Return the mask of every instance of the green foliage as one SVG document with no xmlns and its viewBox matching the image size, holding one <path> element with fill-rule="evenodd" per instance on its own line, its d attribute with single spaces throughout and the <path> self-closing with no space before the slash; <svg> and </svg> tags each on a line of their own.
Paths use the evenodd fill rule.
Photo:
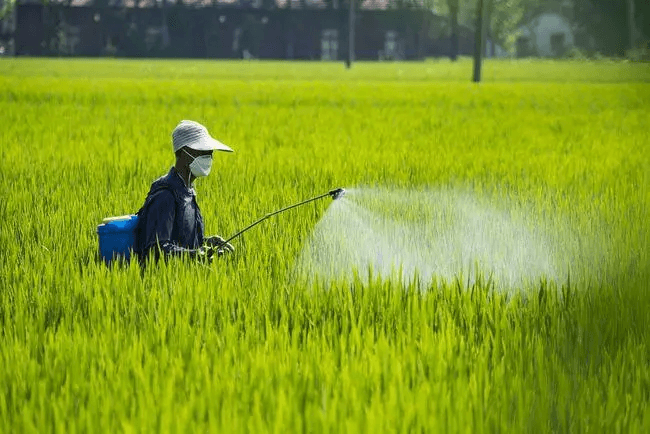
<svg viewBox="0 0 650 434">
<path fill-rule="evenodd" d="M 0 432 L 189 432 L 404 431 L 485 432 L 647 432 L 650 427 L 649 308 L 648 264 L 650 187 L 647 119 L 650 114 L 650 73 L 644 64 L 612 62 L 486 61 L 482 85 L 469 84 L 470 61 L 375 64 L 357 63 L 350 71 L 331 63 L 7 59 L 0 62 L 0 143 L 0 219 Z M 461 278 L 424 287 L 379 280 L 309 286 L 291 279 L 293 262 L 328 204 L 324 201 L 268 221 L 239 240 L 235 254 L 209 265 L 180 260 L 140 269 L 135 263 L 108 268 L 97 260 L 96 226 L 104 217 L 135 212 L 141 205 L 150 183 L 173 163 L 169 133 L 180 119 L 196 119 L 237 152 L 216 157 L 211 176 L 198 182 L 198 199 L 210 234 L 229 235 L 269 211 L 338 186 L 457 187 L 504 195 L 527 204 L 542 215 L 570 220 L 580 233 L 594 235 L 595 216 L 607 226 L 606 279 L 577 279 L 560 287 L 541 282 L 508 295 L 484 279 L 470 286 Z"/>
<path fill-rule="evenodd" d="M 650 62 L 650 40 L 639 43 L 637 48 L 631 49 L 626 51 L 626 58 L 633 61 L 640 62 Z"/>
<path fill-rule="evenodd" d="M 2 20 L 6 18 L 14 9 L 16 4 L 16 0 L 6 0 L 2 3 L 2 7 L 0 9 L 0 20 Z"/>
<path fill-rule="evenodd" d="M 507 51 L 514 52 L 516 41 L 519 34 L 518 30 L 522 23 L 523 17 L 532 0 L 489 0 L 487 6 L 490 23 L 490 29 L 491 37 Z"/>
<path fill-rule="evenodd" d="M 513 51 L 518 34 L 518 29 L 522 23 L 522 19 L 526 11 L 530 9 L 533 0 L 485 0 L 486 13 L 490 31 L 488 37 L 508 51 Z M 432 10 L 438 15 L 444 16 L 453 19 L 452 10 L 457 11 L 458 24 L 465 26 L 473 30 L 476 26 L 476 20 L 477 0 L 424 0 L 425 8 Z M 451 30 L 451 23 L 447 30 L 447 35 Z"/>
</svg>

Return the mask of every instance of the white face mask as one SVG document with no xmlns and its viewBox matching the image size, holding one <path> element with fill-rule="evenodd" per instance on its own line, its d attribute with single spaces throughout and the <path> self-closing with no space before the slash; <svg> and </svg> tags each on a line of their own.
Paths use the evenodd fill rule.
<svg viewBox="0 0 650 434">
<path fill-rule="evenodd" d="M 195 157 L 189 166 L 191 172 L 196 178 L 209 175 L 211 170 L 212 162 L 212 155 L 203 155 L 201 156 Z M 191 157 L 192 157 L 186 150 L 185 152 Z"/>
</svg>

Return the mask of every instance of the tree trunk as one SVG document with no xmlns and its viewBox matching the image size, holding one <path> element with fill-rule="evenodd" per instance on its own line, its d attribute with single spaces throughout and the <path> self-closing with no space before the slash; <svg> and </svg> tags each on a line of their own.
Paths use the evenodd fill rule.
<svg viewBox="0 0 650 434">
<path fill-rule="evenodd" d="M 491 38 L 491 19 L 493 3 L 494 0 L 484 0 L 484 18 L 483 16 L 484 35 L 482 45 L 482 50 L 484 58 L 490 57 L 488 51 L 487 46 L 488 36 L 491 40 L 491 52 L 494 48 L 494 42 Z"/>
<path fill-rule="evenodd" d="M 450 21 L 451 26 L 450 45 L 450 58 L 452 61 L 456 61 L 459 53 L 459 37 L 458 32 L 459 28 L 458 21 L 458 13 L 459 11 L 458 4 L 450 5 Z"/>
<path fill-rule="evenodd" d="M 634 0 L 628 0 L 628 14 L 629 36 L 629 41 L 630 49 L 634 49 L 636 41 L 635 40 L 636 35 L 635 20 L 635 5 Z"/>
<path fill-rule="evenodd" d="M 162 48 L 166 49 L 169 45 L 170 41 L 168 24 L 167 15 L 167 0 L 162 0 L 161 4 L 162 10 L 162 18 L 161 22 L 162 26 Z"/>
<path fill-rule="evenodd" d="M 354 59 L 355 43 L 354 45 L 355 33 L 355 17 L 354 0 L 349 0 L 349 20 L 348 27 L 349 31 L 348 40 L 348 55 L 346 61 L 346 66 L 348 69 L 351 68 L 352 63 Z"/>
<path fill-rule="evenodd" d="M 481 82 L 481 68 L 483 49 L 483 42 L 485 38 L 484 0 L 478 0 L 477 5 L 477 18 L 475 32 L 474 62 L 473 82 Z"/>
</svg>

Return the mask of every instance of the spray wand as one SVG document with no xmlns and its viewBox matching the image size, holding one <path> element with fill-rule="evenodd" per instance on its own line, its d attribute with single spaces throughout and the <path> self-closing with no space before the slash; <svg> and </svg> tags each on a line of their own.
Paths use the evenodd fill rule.
<svg viewBox="0 0 650 434">
<path fill-rule="evenodd" d="M 334 200 L 338 199 L 345 194 L 345 190 L 342 188 L 338 188 L 323 194 L 303 201 L 283 208 L 271 213 L 266 214 L 265 216 L 246 227 L 233 235 L 222 243 L 220 245 L 225 245 L 235 238 L 267 219 L 273 216 L 283 212 L 297 207 L 323 198 L 329 196 Z"/>
</svg>

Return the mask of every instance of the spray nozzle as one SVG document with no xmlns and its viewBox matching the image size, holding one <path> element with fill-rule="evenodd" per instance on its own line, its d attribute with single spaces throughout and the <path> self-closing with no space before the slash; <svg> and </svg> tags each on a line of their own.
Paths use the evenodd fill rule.
<svg viewBox="0 0 650 434">
<path fill-rule="evenodd" d="M 337 188 L 339 189 L 332 190 L 328 193 L 332 198 L 334 200 L 341 198 L 344 194 L 345 196 L 345 190 L 342 188 Z"/>
</svg>

